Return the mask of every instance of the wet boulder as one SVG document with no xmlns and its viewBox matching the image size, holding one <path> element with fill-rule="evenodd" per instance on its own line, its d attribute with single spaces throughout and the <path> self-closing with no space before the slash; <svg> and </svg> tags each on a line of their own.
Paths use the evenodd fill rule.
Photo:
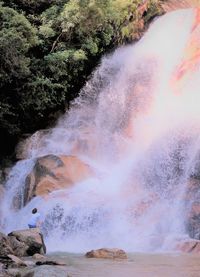
<svg viewBox="0 0 200 277">
<path fill-rule="evenodd" d="M 33 256 L 34 260 L 36 260 L 35 264 L 40 266 L 43 265 L 58 265 L 63 266 L 67 264 L 62 260 L 57 258 L 55 259 L 56 258 L 52 259 L 53 258 L 49 257 L 39 254 L 34 254 Z"/>
<path fill-rule="evenodd" d="M 27 266 L 26 263 L 24 263 L 21 259 L 14 255 L 10 255 L 12 254 L 8 255 L 4 258 L 6 258 L 5 261 L 7 258 L 7 264 L 8 262 L 7 268 L 8 266 L 11 267 L 15 267 L 13 268 L 17 267 L 17 268 L 21 267 L 25 267 Z"/>
<path fill-rule="evenodd" d="M 85 256 L 88 258 L 96 258 L 113 259 L 127 259 L 127 255 L 124 250 L 123 250 L 116 248 L 100 248 L 102 249 L 92 250 L 89 252 L 87 252 Z"/>
<path fill-rule="evenodd" d="M 173 11 L 179 9 L 183 9 L 195 7 L 195 1 L 185 0 L 168 0 L 166 1 L 162 1 L 162 7 L 164 12 L 168 12 Z"/>
<path fill-rule="evenodd" d="M 14 231 L 8 234 L 9 241 L 14 253 L 18 256 L 20 257 L 27 256 L 31 256 L 37 253 L 40 254 L 45 254 L 46 252 L 46 247 L 43 240 L 43 237 L 38 228 L 34 228 L 32 229 L 28 229 L 16 231 Z"/>
<path fill-rule="evenodd" d="M 20 276 L 25 277 L 30 276 L 41 277 L 46 276 L 63 277 L 72 276 L 68 274 L 68 268 L 64 266 L 56 266 L 46 265 L 42 265 L 40 266 L 35 267 L 32 269 L 27 269 L 23 271 Z"/>
<path fill-rule="evenodd" d="M 188 240 L 179 241 L 175 246 L 175 250 L 186 253 L 198 253 L 199 255 L 200 251 L 200 240 L 190 239 L 186 239 Z"/>
<path fill-rule="evenodd" d="M 0 256 L 2 257 L 6 256 L 10 254 L 14 254 L 11 244 L 8 238 L 5 234 L 1 233 L 0 234 Z"/>
<path fill-rule="evenodd" d="M 85 163 L 76 157 L 74 156 L 66 156 L 46 155 L 48 156 L 41 157 L 36 160 L 35 165 L 32 171 L 27 177 L 25 182 L 24 197 L 24 205 L 26 205 L 33 197 L 38 196 L 46 196 L 50 193 L 54 191 L 62 189 L 71 187 L 76 183 L 83 181 L 92 176 L 92 171 L 90 167 Z"/>
<path fill-rule="evenodd" d="M 190 237 L 196 239 L 200 239 L 200 179 L 192 177 L 193 178 L 190 178 L 187 184 L 187 188 L 184 201 L 185 201 L 185 221 L 186 229 Z"/>
</svg>

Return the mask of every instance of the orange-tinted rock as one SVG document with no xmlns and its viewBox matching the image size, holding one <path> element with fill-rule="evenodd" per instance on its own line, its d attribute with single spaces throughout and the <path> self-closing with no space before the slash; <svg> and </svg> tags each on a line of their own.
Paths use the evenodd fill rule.
<svg viewBox="0 0 200 277">
<path fill-rule="evenodd" d="M 185 241 L 181 241 L 175 246 L 175 250 L 176 250 L 186 253 L 200 253 L 200 240 L 196 240 L 193 239 Z"/>
<path fill-rule="evenodd" d="M 176 94 L 182 92 L 187 82 L 191 77 L 194 73 L 200 62 L 200 47 L 199 43 L 200 29 L 200 9 L 196 9 L 195 11 L 196 15 L 193 24 L 188 41 L 184 50 L 182 61 L 174 73 L 171 81 L 171 85 L 173 90 Z"/>
<path fill-rule="evenodd" d="M 39 195 L 44 196 L 54 191 L 70 187 L 76 183 L 83 181 L 92 176 L 92 171 L 90 167 L 82 161 L 76 157 L 72 156 L 62 156 L 48 155 L 37 159 L 37 160 L 33 169 L 31 173 L 27 176 L 26 181 L 24 195 L 24 205 L 28 202 L 34 197 Z"/>
<path fill-rule="evenodd" d="M 197 0 L 166 0 L 168 1 L 163 1 L 163 2 L 162 6 L 165 12 L 168 12 L 179 9 L 190 8 L 199 6 L 199 1 Z"/>
<path fill-rule="evenodd" d="M 113 259 L 127 259 L 127 256 L 124 250 L 119 249 L 115 248 L 110 249 L 108 248 L 103 248 L 101 249 L 93 250 L 89 252 L 86 253 L 86 257 L 91 258 L 96 258 Z"/>
</svg>

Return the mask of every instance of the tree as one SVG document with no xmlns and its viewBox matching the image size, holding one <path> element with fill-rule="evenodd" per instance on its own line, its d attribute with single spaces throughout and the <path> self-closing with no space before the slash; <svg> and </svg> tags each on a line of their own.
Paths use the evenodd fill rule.
<svg viewBox="0 0 200 277">
<path fill-rule="evenodd" d="M 15 88 L 30 74 L 30 58 L 28 54 L 31 48 L 36 45 L 38 41 L 37 38 L 36 31 L 24 16 L 16 11 L 7 7 L 3 7 L 0 3 L 0 116 L 1 136 L 6 137 L 12 136 L 20 133 L 20 122 L 18 122 L 18 108 L 20 96 Z"/>
<path fill-rule="evenodd" d="M 11 83 L 15 79 L 21 79 L 25 77 L 30 73 L 29 69 L 30 61 L 30 57 L 28 57 L 28 52 L 31 47 L 35 46 L 38 42 L 36 34 L 36 31 L 25 17 L 14 10 L 10 8 L 0 5 L 0 65 L 0 84 L 1 88 L 4 84 Z"/>
<path fill-rule="evenodd" d="M 1 0 L 0 5 L 0 126 L 1 130 L 0 135 L 7 142 L 12 141 L 14 146 L 21 134 L 33 132 L 40 128 L 44 128 L 51 124 L 52 115 L 58 111 L 64 112 L 74 98 L 78 96 L 80 89 L 85 83 L 88 77 L 99 61 L 102 55 L 109 52 L 119 45 L 125 44 L 137 39 L 141 33 L 141 19 L 145 24 L 153 17 L 159 13 L 159 0 L 149 0 L 145 2 L 145 13 L 140 13 L 138 8 L 142 0 L 25 0 Z"/>
</svg>

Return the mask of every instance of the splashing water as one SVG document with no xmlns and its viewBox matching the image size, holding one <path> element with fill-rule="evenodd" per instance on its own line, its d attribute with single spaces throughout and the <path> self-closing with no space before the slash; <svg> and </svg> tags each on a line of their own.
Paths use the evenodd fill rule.
<svg viewBox="0 0 200 277">
<path fill-rule="evenodd" d="M 194 170 L 200 146 L 199 132 L 200 128 L 200 95 L 199 91 L 200 83 L 199 75 L 200 55 L 200 28 L 198 24 L 198 10 L 187 9 L 170 13 L 156 20 L 145 35 L 137 44 L 118 49 L 112 55 L 104 57 L 100 65 L 72 105 L 70 110 L 64 117 L 60 119 L 56 127 L 43 136 L 34 148 L 29 148 L 29 160 L 18 162 L 12 171 L 7 183 L 7 190 L 1 209 L 4 216 L 3 231 L 10 231 L 14 229 L 26 228 L 26 223 L 31 209 L 37 205 L 44 217 L 44 225 L 43 230 L 49 250 L 60 250 L 80 252 L 93 248 L 104 247 L 120 247 L 129 251 L 153 251 L 165 249 L 168 238 L 184 236 L 186 232 L 185 228 L 184 199 L 187 181 Z M 83 182 L 75 184 L 72 188 L 51 193 L 52 197 L 45 199 L 41 197 L 36 197 L 18 211 L 11 210 L 11 204 L 16 194 L 23 195 L 23 189 L 26 176 L 33 167 L 36 158 L 47 154 L 66 155 L 75 155 L 95 169 L 95 175 Z"/>
</svg>

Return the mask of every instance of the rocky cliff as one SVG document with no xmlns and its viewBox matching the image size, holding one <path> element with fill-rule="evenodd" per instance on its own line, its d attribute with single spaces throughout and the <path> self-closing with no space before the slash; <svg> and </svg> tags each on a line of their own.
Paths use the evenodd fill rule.
<svg viewBox="0 0 200 277">
<path fill-rule="evenodd" d="M 162 7 L 164 11 L 164 12 L 168 12 L 174 10 L 181 9 L 185 8 L 198 7 L 200 6 L 200 2 L 197 0 L 165 0 L 167 1 L 163 1 L 162 6 Z"/>
</svg>

